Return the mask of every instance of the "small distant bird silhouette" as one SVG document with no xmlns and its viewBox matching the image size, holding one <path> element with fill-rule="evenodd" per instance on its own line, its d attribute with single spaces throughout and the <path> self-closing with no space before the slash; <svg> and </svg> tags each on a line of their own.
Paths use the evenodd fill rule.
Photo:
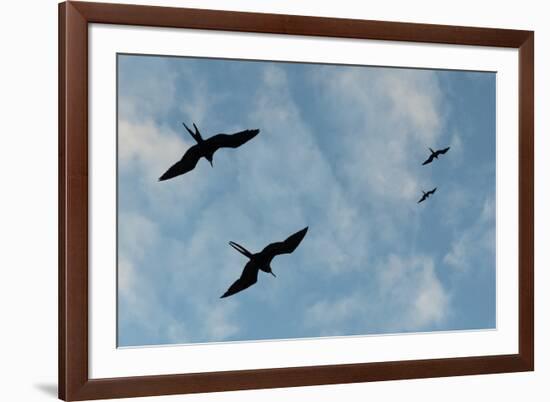
<svg viewBox="0 0 550 402">
<path fill-rule="evenodd" d="M 306 235 L 307 227 L 289 236 L 285 241 L 272 243 L 265 247 L 261 252 L 253 254 L 240 245 L 234 242 L 228 242 L 231 246 L 250 259 L 245 266 L 241 275 L 220 298 L 224 298 L 232 295 L 246 289 L 256 283 L 259 270 L 271 274 L 276 277 L 270 265 L 274 257 L 281 254 L 290 254 L 296 249 Z"/>
<path fill-rule="evenodd" d="M 425 165 L 430 163 L 435 159 L 433 158 L 438 159 L 438 156 L 444 154 L 451 148 L 449 147 L 443 149 L 435 151 L 433 149 L 429 148 L 429 149 L 431 152 L 431 154 L 428 159 L 423 162 L 422 165 Z"/>
<path fill-rule="evenodd" d="M 430 195 L 434 194 L 437 188 L 437 187 L 427 192 L 421 191 L 423 192 L 423 196 L 422 197 L 417 203 L 420 203 L 426 200 Z"/>
<path fill-rule="evenodd" d="M 220 148 L 237 148 L 253 138 L 259 133 L 260 129 L 246 130 L 232 134 L 225 134 L 221 133 L 204 140 L 201 135 L 196 125 L 193 122 L 194 133 L 183 123 L 186 129 L 197 143 L 188 149 L 181 159 L 168 169 L 159 179 L 159 181 L 167 180 L 186 173 L 194 169 L 200 158 L 204 157 L 208 160 L 213 168 L 213 154 Z"/>
</svg>

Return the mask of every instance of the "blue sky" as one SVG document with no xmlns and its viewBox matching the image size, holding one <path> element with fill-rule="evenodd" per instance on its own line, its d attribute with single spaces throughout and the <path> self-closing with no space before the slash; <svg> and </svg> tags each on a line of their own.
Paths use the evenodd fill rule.
<svg viewBox="0 0 550 402">
<path fill-rule="evenodd" d="M 490 73 L 122 55 L 118 58 L 118 346 L 291 338 L 495 328 L 495 74 Z M 191 173 L 162 183 L 156 179 L 195 142 L 182 127 L 195 121 L 204 137 L 259 127 L 262 133 L 237 150 L 219 150 L 214 157 L 214 169 L 203 159 Z M 232 239 L 255 253 L 271 242 L 279 241 L 308 225 L 310 230 L 294 254 L 276 257 L 271 265 L 278 278 L 260 272 L 257 285 L 228 298 L 218 299 L 240 274 L 247 260 L 227 244 Z M 448 147 L 452 149 L 435 163 L 421 167 L 431 148 Z M 417 204 L 422 191 L 438 186 L 437 193 L 425 203 Z"/>
</svg>

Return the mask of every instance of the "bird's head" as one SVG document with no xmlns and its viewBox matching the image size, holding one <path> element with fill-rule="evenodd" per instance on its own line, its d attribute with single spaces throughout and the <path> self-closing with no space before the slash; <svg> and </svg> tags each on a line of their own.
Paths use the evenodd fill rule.
<svg viewBox="0 0 550 402">
<path fill-rule="evenodd" d="M 208 154 L 204 156 L 206 157 L 205 158 L 208 160 L 212 167 L 213 167 L 213 154 Z"/>
<path fill-rule="evenodd" d="M 266 270 L 266 272 L 267 272 L 274 276 L 275 278 L 276 276 L 273 272 L 271 267 L 269 265 Z"/>
</svg>

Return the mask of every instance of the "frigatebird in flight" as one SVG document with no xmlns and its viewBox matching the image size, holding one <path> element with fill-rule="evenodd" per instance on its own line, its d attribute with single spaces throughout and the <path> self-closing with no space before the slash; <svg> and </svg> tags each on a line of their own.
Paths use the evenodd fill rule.
<svg viewBox="0 0 550 402">
<path fill-rule="evenodd" d="M 437 187 L 427 192 L 421 191 L 423 192 L 423 196 L 422 197 L 417 203 L 420 203 L 426 200 L 430 195 L 434 194 L 437 188 Z"/>
<path fill-rule="evenodd" d="M 431 154 L 428 158 L 428 159 L 423 162 L 422 165 L 425 165 L 430 163 L 435 159 L 433 158 L 438 159 L 438 156 L 444 154 L 451 148 L 449 147 L 435 151 L 433 149 L 429 148 L 430 152 L 431 150 Z"/>
<path fill-rule="evenodd" d="M 220 298 L 224 298 L 232 295 L 246 289 L 256 283 L 259 270 L 271 274 L 276 277 L 272 270 L 270 265 L 274 257 L 281 254 L 290 254 L 296 249 L 306 235 L 307 227 L 289 236 L 286 240 L 279 242 L 271 243 L 258 253 L 253 254 L 240 245 L 234 242 L 229 242 L 230 245 L 242 254 L 250 259 L 245 266 L 241 275 Z"/>
<path fill-rule="evenodd" d="M 213 156 L 216 151 L 221 148 L 237 148 L 253 138 L 259 133 L 260 129 L 246 130 L 232 134 L 227 134 L 221 133 L 204 140 L 196 125 L 193 122 L 194 133 L 183 123 L 186 129 L 197 143 L 188 149 L 181 159 L 168 169 L 159 179 L 159 181 L 167 180 L 186 173 L 194 169 L 200 158 L 205 157 L 213 167 Z"/>
</svg>

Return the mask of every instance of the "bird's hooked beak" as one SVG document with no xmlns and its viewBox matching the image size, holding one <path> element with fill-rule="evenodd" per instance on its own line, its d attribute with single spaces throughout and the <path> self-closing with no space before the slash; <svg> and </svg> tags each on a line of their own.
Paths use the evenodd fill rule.
<svg viewBox="0 0 550 402">
<path fill-rule="evenodd" d="M 211 159 L 210 158 L 209 162 L 211 165 L 212 168 L 213 166 L 213 160 Z"/>
</svg>

